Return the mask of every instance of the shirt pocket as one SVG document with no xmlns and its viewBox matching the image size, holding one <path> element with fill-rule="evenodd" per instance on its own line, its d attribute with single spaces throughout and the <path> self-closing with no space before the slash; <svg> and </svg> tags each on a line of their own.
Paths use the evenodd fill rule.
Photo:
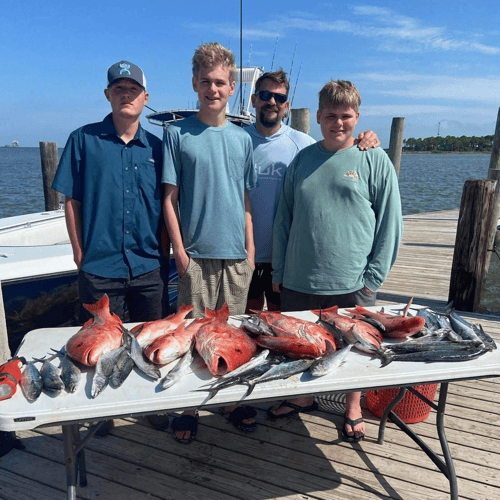
<svg viewBox="0 0 500 500">
<path fill-rule="evenodd" d="M 230 159 L 229 162 L 229 174 L 232 179 L 236 181 L 239 181 L 243 179 L 244 175 L 244 161 L 241 159 Z"/>
<path fill-rule="evenodd" d="M 139 190 L 143 193 L 145 197 L 154 197 L 154 199 L 160 199 L 161 189 L 160 174 L 157 170 L 154 165 L 146 161 L 136 163 Z"/>
</svg>

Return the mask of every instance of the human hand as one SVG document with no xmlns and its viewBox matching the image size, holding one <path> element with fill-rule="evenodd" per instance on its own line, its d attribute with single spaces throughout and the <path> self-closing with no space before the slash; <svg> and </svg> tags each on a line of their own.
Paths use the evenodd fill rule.
<svg viewBox="0 0 500 500">
<path fill-rule="evenodd" d="M 184 253 L 175 256 L 175 261 L 178 274 L 181 279 L 186 273 L 190 262 L 190 258 L 188 254 L 186 252 L 182 252 Z"/>
<path fill-rule="evenodd" d="M 272 285 L 273 291 L 276 293 L 281 293 L 281 291 L 282 283 L 274 283 L 273 281 Z"/>
<path fill-rule="evenodd" d="M 378 137 L 376 133 L 370 130 L 365 132 L 361 132 L 355 142 L 360 150 L 364 151 L 373 148 L 379 147 L 381 144 Z"/>
</svg>

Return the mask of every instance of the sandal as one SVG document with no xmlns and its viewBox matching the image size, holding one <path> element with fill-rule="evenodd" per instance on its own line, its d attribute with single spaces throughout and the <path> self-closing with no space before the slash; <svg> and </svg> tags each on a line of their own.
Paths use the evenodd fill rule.
<svg viewBox="0 0 500 500">
<path fill-rule="evenodd" d="M 362 417 L 355 420 L 354 420 L 347 418 L 345 414 L 344 415 L 344 419 L 342 431 L 342 435 L 345 441 L 350 442 L 358 442 L 364 439 L 365 435 L 366 434 L 362 434 L 356 438 L 355 434 L 351 435 L 348 434 L 345 428 L 346 423 L 350 425 L 354 433 L 354 427 L 364 421 Z"/>
<path fill-rule="evenodd" d="M 197 431 L 198 424 L 198 420 L 197 416 L 187 415 L 183 415 L 178 417 L 175 417 L 172 421 L 171 428 L 174 433 L 174 438 L 177 442 L 184 444 L 188 444 L 192 442 L 195 438 Z M 190 432 L 190 436 L 187 438 L 178 438 L 175 434 L 177 431 L 186 432 Z"/>
<path fill-rule="evenodd" d="M 252 432 L 256 430 L 257 424 L 255 420 L 250 424 L 244 423 L 244 420 L 252 419 L 256 417 L 257 413 L 253 407 L 249 406 L 238 406 L 234 411 L 230 412 L 224 412 L 228 420 L 238 429 L 245 432 Z"/>
<path fill-rule="evenodd" d="M 274 420 L 290 416 L 297 413 L 304 412 L 309 412 L 314 411 L 318 409 L 318 405 L 316 401 L 313 401 L 312 405 L 304 406 L 297 405 L 288 401 L 282 401 L 277 408 L 272 407 L 267 410 L 267 415 L 269 419 Z M 276 414 L 275 411 L 283 407 L 290 408 L 292 409 L 292 411 L 280 414 Z"/>
</svg>

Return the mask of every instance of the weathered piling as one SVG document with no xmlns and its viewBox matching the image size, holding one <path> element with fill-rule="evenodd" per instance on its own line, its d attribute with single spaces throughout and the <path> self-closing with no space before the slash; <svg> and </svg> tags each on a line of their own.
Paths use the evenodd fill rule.
<svg viewBox="0 0 500 500">
<path fill-rule="evenodd" d="M 397 174 L 399 177 L 401 158 L 404 127 L 404 117 L 394 117 L 392 121 L 389 148 L 388 155 L 395 168 Z"/>
<path fill-rule="evenodd" d="M 486 257 L 485 268 L 485 274 L 488 273 L 491 255 L 495 245 L 495 238 L 497 230 L 498 220 L 500 216 L 500 187 L 499 189 L 500 180 L 500 108 L 499 108 L 496 125 L 492 150 L 488 174 L 488 179 L 491 180 L 498 181 L 494 197 L 494 207 L 490 222 L 487 247 L 489 251 Z"/>
<path fill-rule="evenodd" d="M 488 239 L 491 220 L 494 210 L 495 189 L 498 181 L 481 179 L 470 179 L 465 182 L 463 190 L 458 222 L 451 273 L 448 302 L 452 302 L 455 308 L 462 311 L 478 312 L 485 275 L 485 267 L 488 254 Z"/>
<path fill-rule="evenodd" d="M 310 112 L 309 108 L 300 108 L 296 109 L 291 109 L 291 128 L 309 134 L 310 128 Z"/>
<path fill-rule="evenodd" d="M 59 209 L 60 194 L 52 189 L 51 186 L 58 164 L 58 153 L 57 144 L 54 142 L 40 142 L 39 145 L 40 149 L 43 185 L 45 202 L 45 209 L 46 211 Z"/>
</svg>

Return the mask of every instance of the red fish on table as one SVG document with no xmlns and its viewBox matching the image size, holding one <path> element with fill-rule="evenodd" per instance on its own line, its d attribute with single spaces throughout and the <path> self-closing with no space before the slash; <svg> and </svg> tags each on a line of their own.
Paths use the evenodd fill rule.
<svg viewBox="0 0 500 500">
<path fill-rule="evenodd" d="M 268 335 L 260 335 L 254 340 L 258 345 L 269 350 L 283 355 L 292 359 L 310 359 L 322 356 L 325 352 L 316 344 L 303 338 L 292 336 L 273 337 Z"/>
<path fill-rule="evenodd" d="M 212 320 L 204 318 L 196 318 L 190 323 L 183 322 L 173 331 L 159 337 L 154 340 L 144 348 L 144 355 L 153 363 L 162 365 L 167 364 L 182 356 L 189 351 L 194 341 L 196 333 L 202 325 Z"/>
<path fill-rule="evenodd" d="M 418 316 L 410 316 L 412 317 L 394 315 L 382 312 L 376 312 L 368 310 L 361 306 L 356 306 L 355 309 L 345 309 L 355 318 L 361 317 L 374 319 L 385 327 L 384 335 L 391 338 L 402 338 L 414 335 L 419 332 L 425 324 L 425 318 Z"/>
<path fill-rule="evenodd" d="M 187 314 L 193 310 L 195 306 L 189 305 L 181 305 L 176 313 L 170 315 L 162 319 L 143 323 L 134 327 L 130 332 L 135 335 L 139 345 L 143 348 L 148 345 L 154 340 L 159 337 L 172 332 L 182 323 L 183 323 Z"/>
<path fill-rule="evenodd" d="M 213 376 L 221 376 L 237 368 L 250 360 L 257 350 L 257 343 L 243 330 L 227 323 L 229 315 L 229 309 L 226 303 L 220 310 L 214 310 L 206 309 L 205 314 L 210 320 L 203 324 L 196 333 L 195 338 L 195 343 L 196 349 L 204 360 L 210 372 Z"/>
<path fill-rule="evenodd" d="M 338 347 L 334 338 L 329 331 L 317 323 L 292 317 L 278 312 L 265 311 L 258 314 L 259 318 L 270 326 L 276 337 L 296 337 L 310 342 L 318 346 L 321 352 L 320 355 L 328 351 L 335 351 Z"/>
<path fill-rule="evenodd" d="M 321 310 L 317 309 L 310 311 L 320 317 L 321 314 L 321 319 L 326 322 L 331 324 L 338 329 L 344 338 L 350 343 L 355 344 L 357 341 L 355 334 L 360 335 L 373 344 L 379 346 L 383 339 L 382 333 L 374 326 L 363 321 L 352 318 L 338 313 L 338 306 L 335 305 L 329 308 Z"/>
<path fill-rule="evenodd" d="M 66 351 L 70 358 L 86 366 L 95 366 L 100 356 L 122 345 L 123 336 L 122 329 L 122 322 L 120 318 L 109 310 L 109 297 L 105 293 L 100 300 L 93 304 L 84 304 L 83 307 L 92 314 L 93 318 L 89 319 L 76 334 L 71 337 L 66 344 Z"/>
</svg>

